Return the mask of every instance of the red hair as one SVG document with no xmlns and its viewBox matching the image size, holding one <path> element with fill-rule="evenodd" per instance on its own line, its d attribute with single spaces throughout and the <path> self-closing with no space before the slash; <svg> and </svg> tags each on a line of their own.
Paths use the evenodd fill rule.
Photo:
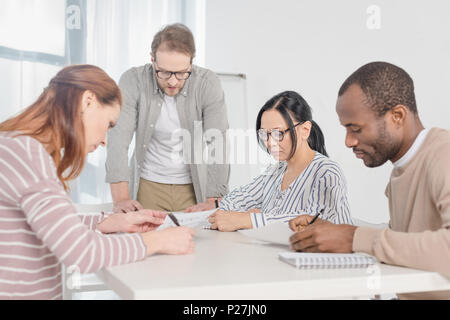
<svg viewBox="0 0 450 320">
<path fill-rule="evenodd" d="M 27 135 L 34 138 L 43 144 L 53 159 L 57 170 L 57 175 L 67 191 L 67 181 L 76 178 L 82 171 L 85 160 L 85 140 L 84 127 L 81 115 L 81 99 L 84 92 L 88 90 L 94 93 L 98 101 L 104 106 L 122 105 L 122 97 L 118 85 L 101 68 L 91 65 L 72 65 L 64 68 L 58 72 L 56 76 L 52 78 L 48 86 L 35 102 L 18 115 L 0 124 L 0 131 L 16 131 L 21 135 Z"/>
</svg>

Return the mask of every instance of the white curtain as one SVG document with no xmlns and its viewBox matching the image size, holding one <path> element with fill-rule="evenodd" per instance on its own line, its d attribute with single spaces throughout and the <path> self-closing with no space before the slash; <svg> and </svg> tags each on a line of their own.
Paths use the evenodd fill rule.
<svg viewBox="0 0 450 320">
<path fill-rule="evenodd" d="M 5 120 L 33 102 L 46 86 L 50 78 L 61 68 L 56 64 L 63 60 L 64 52 L 65 21 L 64 16 L 65 2 L 58 0 L 41 1 L 37 0 L 1 0 L 0 6 L 0 122 Z M 43 58 L 47 59 L 47 64 L 39 60 Z"/>
<path fill-rule="evenodd" d="M 66 64 L 71 62 L 67 55 L 68 43 L 64 43 L 66 23 L 70 13 L 66 11 L 66 1 L 56 0 L 1 0 L 0 5 L 0 104 L 0 122 L 5 120 L 27 106 L 37 98 L 52 77 Z M 122 73 L 133 66 L 137 66 L 150 62 L 151 41 L 155 33 L 165 24 L 177 22 L 185 23 L 193 31 L 199 53 L 195 63 L 203 65 L 204 17 L 205 0 L 88 0 L 83 2 L 86 8 L 86 59 L 85 63 L 97 65 L 106 71 L 114 80 L 118 81 Z M 75 202 L 91 204 L 111 201 L 109 186 L 105 182 L 105 170 L 106 148 L 100 148 L 88 156 L 85 167 L 79 178 L 71 182 L 71 197 Z M 56 60 L 50 63 L 47 61 L 49 57 Z"/>
<path fill-rule="evenodd" d="M 97 65 L 102 68 L 117 82 L 123 72 L 133 66 L 139 66 L 150 62 L 151 43 L 154 35 L 162 26 L 169 23 L 180 22 L 186 23 L 187 10 L 185 6 L 189 1 L 171 0 L 93 0 L 88 0 L 87 5 L 87 63 Z M 84 170 L 78 179 L 71 184 L 71 196 L 75 202 L 88 203 L 111 202 L 110 188 L 105 182 L 105 172 L 106 148 L 99 148 L 88 156 Z M 129 154 L 130 158 L 133 151 L 134 140 L 130 147 Z M 195 7 L 196 1 L 190 1 L 190 5 Z M 192 19 L 192 14 L 188 16 Z"/>
</svg>

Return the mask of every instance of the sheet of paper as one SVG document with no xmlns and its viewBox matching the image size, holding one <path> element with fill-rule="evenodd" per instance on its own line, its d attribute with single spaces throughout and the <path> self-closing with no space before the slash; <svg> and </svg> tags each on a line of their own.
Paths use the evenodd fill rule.
<svg viewBox="0 0 450 320">
<path fill-rule="evenodd" d="M 278 244 L 287 245 L 289 246 L 289 237 L 294 233 L 289 227 L 288 223 L 282 222 L 275 222 L 267 225 L 263 227 L 259 228 L 244 230 L 239 230 L 239 232 L 251 238 L 259 240 Z"/>
<path fill-rule="evenodd" d="M 182 226 L 187 226 L 193 228 L 199 226 L 209 227 L 208 216 L 215 212 L 217 209 L 212 210 L 195 212 L 188 213 L 180 212 L 174 212 L 172 213 L 177 219 L 181 227 Z M 165 228 L 175 226 L 172 220 L 167 216 L 164 223 L 158 228 L 158 230 L 165 229 Z"/>
</svg>

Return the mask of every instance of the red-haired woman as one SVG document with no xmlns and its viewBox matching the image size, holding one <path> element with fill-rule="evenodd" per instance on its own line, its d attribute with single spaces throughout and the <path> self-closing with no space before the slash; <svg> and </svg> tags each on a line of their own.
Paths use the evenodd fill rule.
<svg viewBox="0 0 450 320">
<path fill-rule="evenodd" d="M 67 182 L 80 174 L 87 154 L 101 145 L 106 146 L 106 131 L 114 125 L 120 113 L 122 99 L 118 86 L 102 69 L 91 65 L 74 65 L 62 69 L 50 82 L 48 86 L 36 101 L 22 113 L 0 124 L 0 299 L 16 298 L 23 299 L 62 299 L 61 264 L 72 266 L 81 272 L 93 272 L 103 267 L 127 263 L 143 259 L 152 253 L 184 254 L 193 252 L 193 230 L 185 227 L 171 228 L 159 231 L 153 230 L 165 220 L 165 213 L 151 210 L 143 210 L 133 213 L 116 213 L 103 218 L 99 216 L 90 217 L 78 215 L 67 193 Z"/>
</svg>

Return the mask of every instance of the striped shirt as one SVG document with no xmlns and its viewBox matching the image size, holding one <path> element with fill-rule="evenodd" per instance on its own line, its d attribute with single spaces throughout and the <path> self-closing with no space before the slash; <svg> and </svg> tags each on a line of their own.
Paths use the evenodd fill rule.
<svg viewBox="0 0 450 320">
<path fill-rule="evenodd" d="M 120 234 L 104 235 L 95 229 L 101 215 L 84 216 L 77 214 L 72 202 L 57 177 L 55 164 L 50 156 L 38 141 L 28 136 L 15 137 L 10 133 L 0 132 L 0 299 L 62 299 L 61 262 L 69 269 L 83 273 L 94 272 L 104 267 L 142 260 L 146 255 L 146 247 L 140 234 Z"/>
<path fill-rule="evenodd" d="M 252 224 L 254 228 L 262 227 L 272 222 L 279 221 L 286 222 L 295 217 L 302 214 L 315 215 L 318 211 L 324 210 L 320 218 L 336 224 L 353 224 L 351 217 L 348 203 L 346 183 L 343 173 L 338 164 L 316 151 L 314 159 L 296 179 L 285 190 L 281 190 L 282 180 L 288 164 L 284 161 L 268 167 L 265 172 L 252 180 L 249 184 L 236 188 L 221 200 L 219 209 L 230 211 L 246 212 L 252 209 L 259 209 L 262 213 L 250 213 Z"/>
</svg>

